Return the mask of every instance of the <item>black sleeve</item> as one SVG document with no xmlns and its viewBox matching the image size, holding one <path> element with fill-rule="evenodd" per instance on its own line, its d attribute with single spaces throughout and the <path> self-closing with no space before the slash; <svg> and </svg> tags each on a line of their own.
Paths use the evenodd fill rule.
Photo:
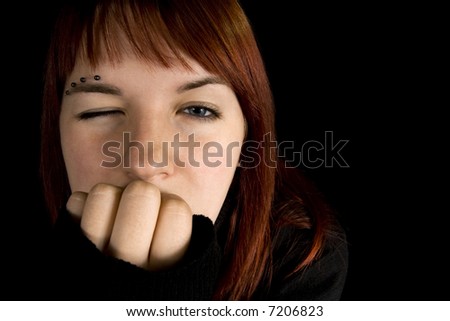
<svg viewBox="0 0 450 321">
<path fill-rule="evenodd" d="M 125 261 L 103 254 L 82 232 L 78 224 L 73 221 L 68 213 L 64 211 L 59 217 L 54 230 L 54 247 L 52 253 L 53 276 L 50 281 L 52 292 L 50 299 L 57 300 L 211 300 L 220 265 L 220 249 L 216 240 L 212 221 L 207 217 L 200 215 L 193 215 L 193 230 L 190 245 L 182 261 L 175 267 L 166 271 L 150 272 Z"/>
<path fill-rule="evenodd" d="M 342 230 L 340 233 L 329 236 L 326 242 L 323 252 L 312 264 L 289 276 L 287 276 L 292 269 L 298 262 L 300 257 L 302 256 L 300 248 L 295 249 L 289 246 L 287 251 L 284 246 L 280 245 L 277 252 L 274 253 L 275 258 L 283 263 L 274 271 L 274 278 L 272 282 L 268 299 L 271 300 L 302 301 L 331 301 L 340 300 L 346 279 L 348 267 L 348 248 L 345 235 Z M 290 238 L 295 231 L 291 231 L 284 233 L 283 241 L 287 244 L 292 244 L 292 238 Z M 295 233 L 300 233 L 297 229 Z"/>
</svg>

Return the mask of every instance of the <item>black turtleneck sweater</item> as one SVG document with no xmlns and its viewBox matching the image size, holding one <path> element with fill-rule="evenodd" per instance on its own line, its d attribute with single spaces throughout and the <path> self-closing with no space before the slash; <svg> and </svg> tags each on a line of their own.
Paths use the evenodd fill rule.
<svg viewBox="0 0 450 321">
<path fill-rule="evenodd" d="M 62 300 L 212 300 L 221 265 L 223 253 L 223 244 L 217 236 L 227 232 L 222 212 L 215 224 L 207 217 L 200 215 L 193 215 L 193 229 L 190 245 L 182 261 L 168 271 L 150 272 L 125 261 L 106 255 L 97 249 L 93 243 L 83 234 L 79 226 L 66 211 L 62 211 L 54 227 L 50 245 L 51 250 L 47 256 L 43 255 L 43 262 L 37 262 L 40 266 L 40 275 L 35 276 L 38 280 L 33 284 L 34 290 L 31 299 Z M 302 249 L 293 245 L 292 240 L 295 233 L 309 233 L 295 228 L 284 228 L 274 241 L 272 257 L 277 263 L 273 270 L 273 277 L 269 287 L 262 287 L 265 291 L 257 291 L 254 296 L 254 300 L 339 300 L 345 283 L 348 264 L 348 249 L 345 238 L 345 232 L 329 238 L 322 255 L 311 265 L 288 278 L 284 277 L 297 265 Z"/>
</svg>

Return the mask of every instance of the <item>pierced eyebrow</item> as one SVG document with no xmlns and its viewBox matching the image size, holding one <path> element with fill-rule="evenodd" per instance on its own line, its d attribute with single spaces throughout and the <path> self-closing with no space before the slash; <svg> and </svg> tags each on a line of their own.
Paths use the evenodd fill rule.
<svg viewBox="0 0 450 321">
<path fill-rule="evenodd" d="M 189 82 L 181 86 L 177 89 L 177 93 L 181 93 L 190 90 L 198 88 L 206 85 L 213 84 L 218 84 L 227 85 L 227 83 L 222 79 L 218 77 L 205 77 L 207 78 L 200 79 L 195 81 Z"/>
<path fill-rule="evenodd" d="M 85 83 L 87 84 L 79 84 L 75 87 L 70 88 L 69 93 L 69 95 L 73 93 L 78 93 L 82 92 L 87 93 L 100 93 L 113 95 L 120 96 L 122 95 L 122 91 L 117 87 L 112 85 L 95 83 L 95 84 Z"/>
<path fill-rule="evenodd" d="M 82 92 L 87 93 L 100 93 L 121 96 L 122 92 L 118 87 L 111 85 L 94 83 L 96 84 L 87 83 L 83 83 L 69 89 L 69 95 L 73 93 L 78 93 Z M 218 77 L 207 77 L 202 79 L 201 79 L 184 84 L 175 90 L 179 93 L 198 88 L 206 85 L 213 84 L 218 84 L 227 85 L 227 83 L 222 79 Z"/>
</svg>

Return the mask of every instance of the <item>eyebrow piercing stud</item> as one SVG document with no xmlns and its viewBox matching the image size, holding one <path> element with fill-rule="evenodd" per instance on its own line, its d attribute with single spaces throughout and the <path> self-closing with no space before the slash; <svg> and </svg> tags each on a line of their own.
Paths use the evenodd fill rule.
<svg viewBox="0 0 450 321">
<path fill-rule="evenodd" d="M 86 77 L 80 77 L 79 81 L 80 81 L 81 85 L 83 83 L 85 83 L 90 79 Z M 101 76 L 97 75 L 94 75 L 93 79 L 96 81 L 100 81 L 101 80 Z M 75 82 L 71 82 L 70 86 L 73 88 L 77 86 L 78 84 Z M 70 89 L 68 89 L 65 91 L 65 95 L 69 95 L 70 93 Z"/>
</svg>

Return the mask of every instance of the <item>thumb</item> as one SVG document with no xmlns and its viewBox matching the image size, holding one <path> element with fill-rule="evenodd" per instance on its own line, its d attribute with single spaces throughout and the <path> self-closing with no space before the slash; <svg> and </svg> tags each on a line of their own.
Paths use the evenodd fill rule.
<svg viewBox="0 0 450 321">
<path fill-rule="evenodd" d="M 74 218 L 78 221 L 81 221 L 81 219 L 84 207 L 86 200 L 88 194 L 86 193 L 77 191 L 77 192 L 72 193 L 72 194 L 69 198 L 66 204 L 66 208 L 73 218 Z"/>
</svg>

